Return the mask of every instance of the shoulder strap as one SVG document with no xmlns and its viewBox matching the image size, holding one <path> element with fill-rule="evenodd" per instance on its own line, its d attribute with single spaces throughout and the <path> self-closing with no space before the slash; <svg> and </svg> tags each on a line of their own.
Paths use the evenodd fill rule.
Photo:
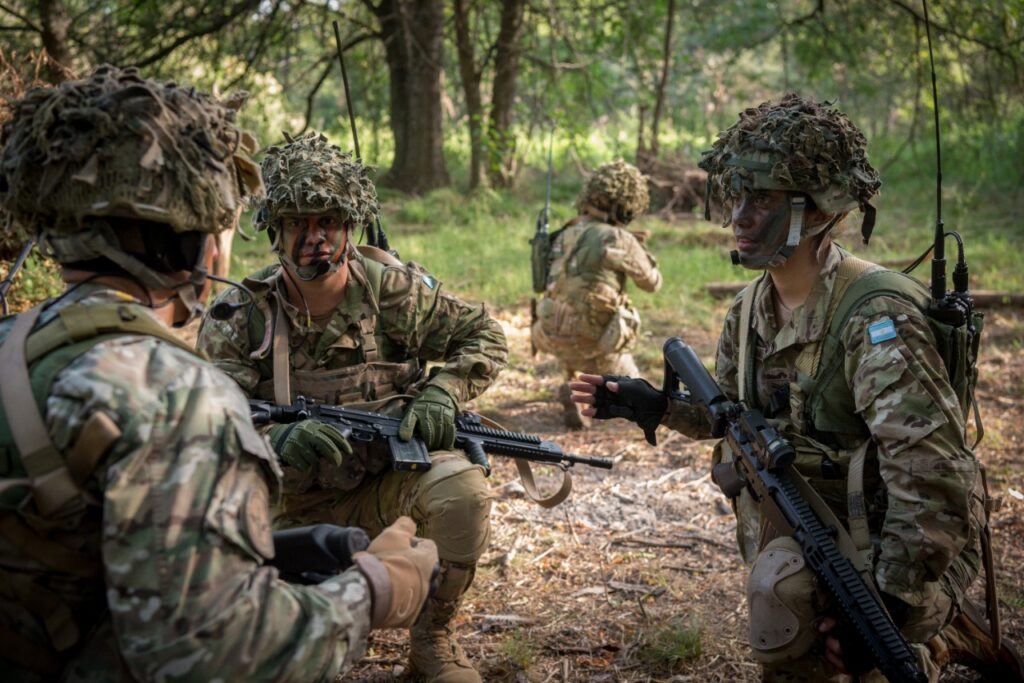
<svg viewBox="0 0 1024 683">
<path fill-rule="evenodd" d="M 842 304 L 848 300 L 846 295 L 852 284 L 873 267 L 878 268 L 875 264 L 852 255 L 847 255 L 840 264 L 832 291 L 824 327 L 827 334 L 831 334 L 832 321 L 837 317 L 845 322 L 845 318 L 849 315 L 849 306 Z M 825 345 L 822 338 L 804 346 L 797 358 L 796 363 L 797 371 L 809 377 L 813 377 L 817 374 Z"/>
<path fill-rule="evenodd" d="M 38 509 L 43 516 L 50 516 L 79 496 L 79 488 L 73 481 L 60 454 L 53 445 L 38 407 L 32 397 L 31 382 L 26 354 L 26 342 L 42 310 L 37 307 L 18 315 L 6 340 L 0 348 L 0 367 L 5 368 L 6 378 L 0 385 L 0 400 L 15 443 L 31 484 L 32 495 Z"/>
<path fill-rule="evenodd" d="M 164 325 L 146 313 L 137 310 L 135 305 L 112 303 L 91 305 L 72 304 L 60 310 L 56 319 L 31 335 L 25 348 L 25 357 L 28 364 L 63 345 L 76 343 L 110 333 L 133 334 L 155 337 L 174 345 L 194 355 L 198 355 L 195 349 Z"/>
<path fill-rule="evenodd" d="M 129 304 L 73 305 L 63 308 L 54 319 L 38 330 L 33 330 L 43 307 L 37 307 L 18 316 L 6 340 L 0 348 L 0 365 L 9 373 L 0 387 L 0 399 L 14 443 L 27 474 L 27 481 L 16 483 L 29 486 L 38 510 L 46 518 L 74 502 L 77 509 L 87 500 L 78 485 L 86 479 L 100 458 L 120 435 L 120 430 L 108 416 L 96 414 L 84 426 L 79 439 L 65 457 L 58 452 L 49 437 L 40 407 L 44 402 L 45 393 L 55 376 L 69 361 L 116 334 L 134 334 L 157 337 L 194 354 L 194 350 L 167 328 L 148 315 L 134 311 Z M 51 363 L 40 386 L 34 386 L 29 366 L 55 352 L 59 353 L 59 363 Z"/>
<path fill-rule="evenodd" d="M 739 338 L 738 379 L 739 402 L 747 403 L 749 397 L 756 395 L 754 388 L 754 375 L 752 363 L 754 356 L 752 347 L 752 339 L 750 334 L 753 324 L 753 305 L 758 291 L 767 273 L 766 272 L 745 287 L 741 301 Z"/>
</svg>

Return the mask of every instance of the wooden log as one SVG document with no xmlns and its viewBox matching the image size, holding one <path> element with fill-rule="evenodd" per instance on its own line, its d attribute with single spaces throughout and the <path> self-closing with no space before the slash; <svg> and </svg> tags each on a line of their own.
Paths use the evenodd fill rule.
<svg viewBox="0 0 1024 683">
<path fill-rule="evenodd" d="M 1024 308 L 1024 293 L 1006 291 L 977 289 L 970 292 L 978 308 L 996 308 L 1001 307 Z M 712 298 L 720 299 L 735 297 L 747 283 L 714 282 L 706 285 L 705 289 Z"/>
</svg>

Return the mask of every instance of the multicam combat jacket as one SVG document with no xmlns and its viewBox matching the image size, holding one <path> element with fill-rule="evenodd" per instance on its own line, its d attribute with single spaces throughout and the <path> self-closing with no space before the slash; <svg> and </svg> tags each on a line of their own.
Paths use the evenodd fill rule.
<svg viewBox="0 0 1024 683">
<path fill-rule="evenodd" d="M 330 681 L 363 653 L 370 624 L 370 600 L 367 581 L 353 569 L 314 587 L 285 584 L 263 561 L 273 553 L 268 504 L 278 495 L 280 472 L 270 448 L 252 427 L 245 398 L 234 382 L 208 363 L 165 340 L 134 334 L 106 338 L 67 364 L 41 396 L 50 439 L 61 454 L 78 447 L 86 420 L 102 411 L 122 432 L 81 485 L 90 503 L 78 514 L 65 518 L 40 541 L 26 539 L 48 522 L 25 503 L 25 487 L 6 488 L 0 496 L 0 626 L 5 647 L 17 647 L 21 656 L 47 652 L 54 637 L 76 655 L 63 669 L 63 680 L 231 680 Z M 66 295 L 43 312 L 37 330 L 67 306 L 119 304 L 129 316 L 151 316 L 150 311 L 125 295 L 88 283 Z M 15 448 L 0 443 L 1 482 L 26 476 Z M 0 652 L 5 680 L 39 680 L 24 668 L 11 664 L 10 652 Z M 0 342 L 11 332 L 11 318 L 0 323 Z M 10 433 L 5 416 L 0 413 L 0 432 Z M 59 666 L 67 655 L 53 656 Z"/>
<path fill-rule="evenodd" d="M 556 234 L 551 246 L 551 262 L 546 292 L 537 309 L 538 324 L 534 326 L 534 342 L 538 348 L 559 355 L 594 356 L 626 351 L 636 339 L 640 324 L 639 315 L 626 294 L 627 279 L 632 279 L 643 291 L 654 292 L 660 288 L 662 280 L 656 259 L 629 230 L 600 222 L 588 216 L 581 216 Z"/>
<path fill-rule="evenodd" d="M 915 304 L 893 296 L 874 296 L 854 310 L 841 332 L 845 379 L 866 429 L 860 436 L 817 432 L 813 425 L 802 425 L 801 408 L 785 391 L 796 378 L 796 361 L 804 346 L 821 339 L 827 330 L 827 314 L 839 264 L 848 254 L 833 244 L 807 301 L 793 311 L 791 321 L 780 326 L 775 316 L 771 278 L 765 278 L 753 303 L 753 358 L 756 395 L 751 402 L 780 421 L 782 429 L 798 446 L 797 467 L 845 524 L 848 514 L 845 495 L 850 453 L 867 447 L 864 487 L 868 521 L 874 545 L 875 577 L 880 589 L 916 606 L 930 602 L 942 580 L 959 596 L 978 573 L 977 530 L 983 519 L 977 487 L 979 465 L 965 442 L 964 419 L 927 321 Z M 742 292 L 728 311 L 718 348 L 716 370 L 718 382 L 731 400 L 738 400 L 741 310 Z M 707 423 L 691 406 L 674 401 L 663 423 L 694 438 L 709 438 Z"/>
<path fill-rule="evenodd" d="M 417 265 L 385 266 L 380 276 L 379 295 L 376 300 L 366 274 L 368 268 L 381 268 L 381 264 L 366 261 L 360 254 L 350 256 L 350 276 L 344 296 L 328 319 L 321 323 L 307 318 L 306 312 L 288 302 L 281 265 L 271 265 L 259 271 L 244 281 L 254 292 L 260 305 L 253 317 L 238 316 L 226 321 L 204 320 L 197 345 L 249 395 L 265 394 L 260 385 L 273 379 L 273 365 L 269 345 L 253 359 L 267 331 L 267 313 L 279 304 L 287 316 L 290 371 L 300 379 L 304 376 L 339 377 L 331 401 L 374 400 L 407 389 L 410 382 L 418 378 L 418 361 L 444 361 L 428 381 L 446 390 L 459 402 L 470 400 L 486 390 L 507 363 L 507 344 L 500 324 L 490 317 L 484 305 L 472 306 L 443 291 L 440 283 Z M 386 371 L 389 365 L 411 364 L 405 368 L 396 368 L 389 390 L 375 391 L 372 381 L 346 383 L 344 371 L 370 362 L 381 364 Z M 236 290 L 223 293 L 219 300 L 240 301 Z"/>
</svg>

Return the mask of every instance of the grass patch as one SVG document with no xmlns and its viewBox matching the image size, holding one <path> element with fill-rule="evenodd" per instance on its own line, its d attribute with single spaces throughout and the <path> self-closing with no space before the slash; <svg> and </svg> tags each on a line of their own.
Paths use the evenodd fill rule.
<svg viewBox="0 0 1024 683">
<path fill-rule="evenodd" d="M 530 636 L 529 631 L 522 629 L 516 629 L 500 644 L 499 649 L 500 654 L 517 667 L 525 671 L 533 664 L 539 653 L 539 648 Z"/>
<path fill-rule="evenodd" d="M 645 664 L 656 669 L 671 671 L 686 663 L 694 661 L 702 655 L 702 642 L 704 631 L 703 625 L 696 617 L 676 617 L 667 624 L 652 632 L 637 652 L 637 658 Z"/>
</svg>

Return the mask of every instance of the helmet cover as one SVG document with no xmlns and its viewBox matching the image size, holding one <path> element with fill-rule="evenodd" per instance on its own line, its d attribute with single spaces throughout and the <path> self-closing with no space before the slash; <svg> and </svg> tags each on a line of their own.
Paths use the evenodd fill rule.
<svg viewBox="0 0 1024 683">
<path fill-rule="evenodd" d="M 97 68 L 85 79 L 66 81 L 55 87 L 34 88 L 11 106 L 12 114 L 0 132 L 0 205 L 13 220 L 30 231 L 64 237 L 83 231 L 87 218 L 118 217 L 169 225 L 174 231 L 215 233 L 234 226 L 237 213 L 247 197 L 262 190 L 258 168 L 248 157 L 257 147 L 254 137 L 234 124 L 238 98 L 226 105 L 195 89 L 143 78 L 136 69 L 105 65 Z M 55 252 L 56 259 L 66 262 L 84 258 L 72 248 L 70 253 Z"/>
<path fill-rule="evenodd" d="M 844 114 L 829 103 L 817 103 L 789 93 L 777 102 L 766 102 L 742 112 L 737 123 L 721 133 L 711 149 L 703 153 L 699 166 L 708 172 L 709 192 L 715 192 L 725 208 L 726 226 L 730 223 L 731 204 L 743 191 L 776 190 L 806 193 L 813 199 L 817 207 L 826 213 L 841 214 L 859 207 L 865 214 L 862 233 L 866 242 L 874 223 L 874 209 L 868 201 L 878 193 L 881 183 L 878 173 L 868 162 L 866 137 Z"/>
<path fill-rule="evenodd" d="M 634 166 L 620 159 L 603 164 L 592 173 L 581 190 L 576 200 L 575 207 L 582 213 L 589 206 L 600 211 L 609 213 L 612 219 L 624 219 L 624 223 L 646 212 L 649 205 L 649 195 L 646 177 Z"/>
</svg>

